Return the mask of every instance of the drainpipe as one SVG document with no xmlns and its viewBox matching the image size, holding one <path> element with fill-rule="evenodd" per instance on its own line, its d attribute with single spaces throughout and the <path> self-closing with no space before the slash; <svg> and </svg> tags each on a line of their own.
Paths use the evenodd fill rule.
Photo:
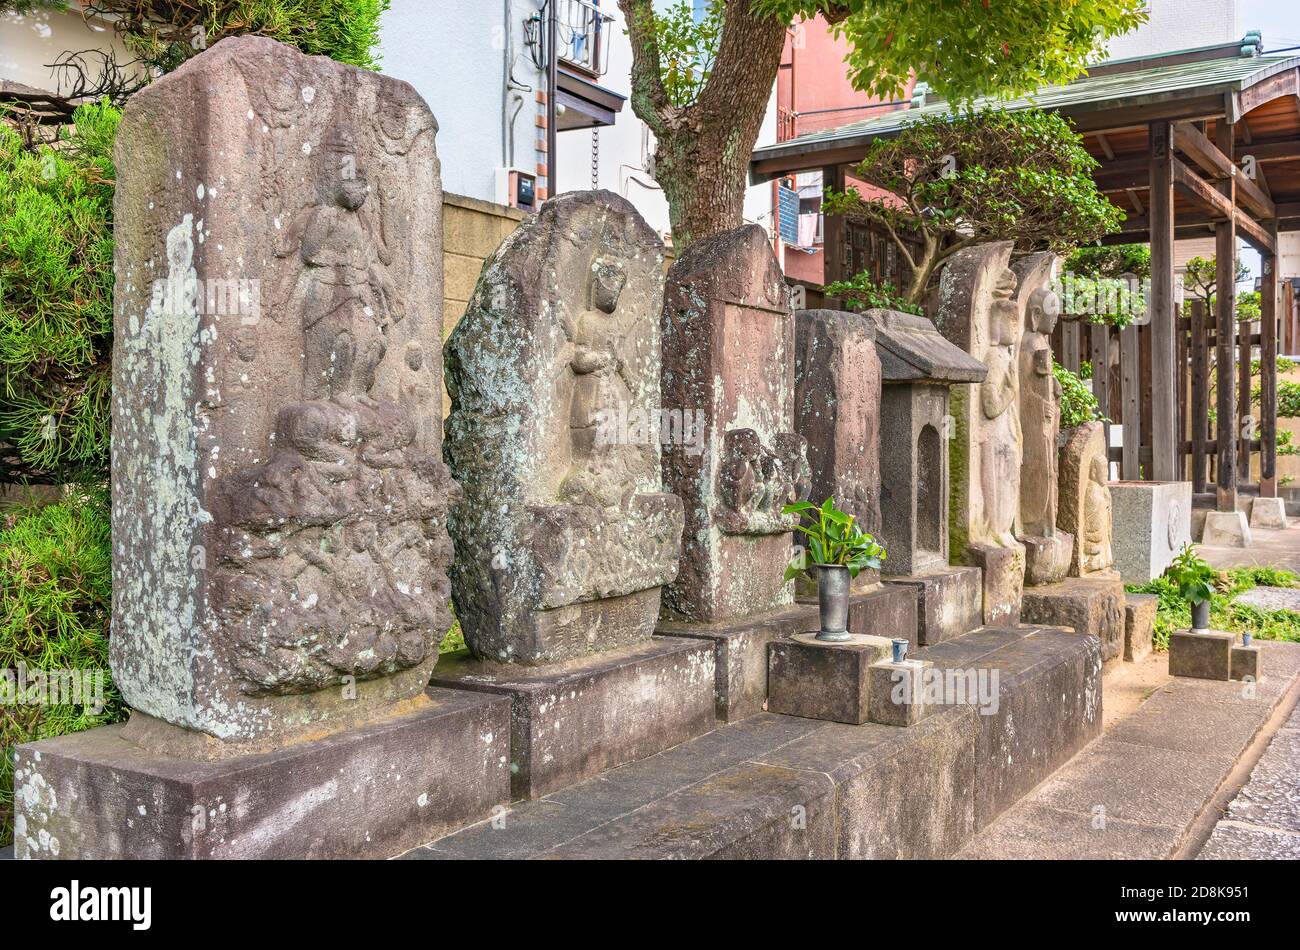
<svg viewBox="0 0 1300 950">
<path fill-rule="evenodd" d="M 548 16 L 547 25 L 547 198 L 556 195 L 557 159 L 556 126 L 556 96 L 558 72 L 558 21 L 557 0 L 547 0 Z"/>
</svg>

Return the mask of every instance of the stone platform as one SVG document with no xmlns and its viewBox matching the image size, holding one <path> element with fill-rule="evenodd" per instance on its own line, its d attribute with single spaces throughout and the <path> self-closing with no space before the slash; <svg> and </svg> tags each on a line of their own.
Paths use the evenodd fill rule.
<svg viewBox="0 0 1300 950">
<path fill-rule="evenodd" d="M 721 728 L 660 754 L 516 806 L 500 821 L 482 823 L 405 854 L 410 859 L 491 858 L 922 858 L 950 856 L 970 837 L 1094 737 L 1100 727 L 1099 655 L 1096 641 L 1063 630 L 1024 628 L 978 630 L 917 655 L 953 672 L 998 671 L 996 709 L 973 698 L 949 705 L 914 726 L 846 725 L 762 713 Z"/>
<path fill-rule="evenodd" d="M 1021 610 L 1022 622 L 1069 627 L 1080 633 L 1096 636 L 1100 642 L 1103 664 L 1123 658 L 1125 646 L 1125 591 L 1119 574 L 1107 573 L 1068 578 L 1056 584 L 1024 588 Z"/>
<path fill-rule="evenodd" d="M 510 749 L 511 794 L 514 799 L 536 798 L 610 769 L 660 752 L 714 728 L 714 651 L 708 644 L 683 639 L 655 637 L 645 643 L 566 662 L 535 667 L 476 661 L 467 650 L 442 656 L 431 680 L 431 685 L 508 696 L 511 702 Z"/>
<path fill-rule="evenodd" d="M 709 640 L 714 645 L 716 678 L 715 697 L 718 721 L 734 722 L 763 710 L 768 697 L 768 648 L 770 643 L 802 633 L 815 632 L 819 627 L 818 607 L 814 599 L 800 601 L 784 610 L 738 621 L 709 625 L 661 622 L 656 632 L 659 636 Z M 851 633 L 893 638 L 907 638 L 915 646 L 918 632 L 917 597 L 913 590 L 884 584 L 869 590 L 852 593 L 850 597 L 848 628 Z"/>
<path fill-rule="evenodd" d="M 196 761 L 152 753 L 123 738 L 120 724 L 20 746 L 16 753 L 16 851 L 17 857 L 74 859 L 321 858 L 382 858 L 483 818 L 509 802 L 509 700 L 480 693 L 433 689 L 426 706 L 388 720 L 267 753 L 209 761 Z"/>
</svg>

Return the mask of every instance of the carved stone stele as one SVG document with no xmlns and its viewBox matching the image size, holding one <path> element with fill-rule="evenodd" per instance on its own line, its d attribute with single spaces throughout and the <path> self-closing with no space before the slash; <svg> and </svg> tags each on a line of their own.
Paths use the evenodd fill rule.
<svg viewBox="0 0 1300 950">
<path fill-rule="evenodd" d="M 1113 568 L 1111 499 L 1108 484 L 1108 459 L 1104 424 L 1093 420 L 1069 430 L 1059 455 L 1059 496 L 1058 527 L 1075 535 L 1076 541 L 1070 567 L 1070 576 L 1079 576 L 1108 571 Z"/>
<path fill-rule="evenodd" d="M 178 750 L 203 736 L 168 734 L 164 722 L 242 747 L 275 744 L 301 732 L 319 734 L 419 702 L 450 620 L 446 566 L 452 552 L 444 521 L 453 486 L 440 456 L 441 197 L 433 114 L 409 85 L 260 38 L 227 39 L 131 98 L 117 137 L 115 336 L 113 360 L 113 616 L 111 658 L 115 681 L 136 713 L 129 728 Z"/>
<path fill-rule="evenodd" d="M 795 377 L 795 426 L 806 441 L 811 476 L 808 500 L 819 505 L 827 498 L 834 498 L 836 507 L 853 516 L 858 527 L 878 538 L 881 526 L 880 420 L 881 362 L 876 352 L 875 325 L 859 314 L 830 310 L 804 310 L 795 312 L 796 332 Z M 877 570 L 864 570 L 853 581 L 855 590 L 879 581 Z"/>
<path fill-rule="evenodd" d="M 1015 298 L 1016 276 L 1009 266 L 1010 242 L 997 242 L 975 246 L 956 253 L 945 268 L 941 281 L 936 326 L 945 337 L 985 364 L 988 372 L 982 383 L 953 388 L 951 406 L 956 426 L 951 476 L 954 495 L 952 533 L 953 548 L 974 544 L 1015 547 L 1014 528 L 1018 517 L 1022 438 L 1020 419 L 1018 355 L 1021 333 L 1020 314 Z"/>
<path fill-rule="evenodd" d="M 662 490 L 659 397 L 660 362 L 659 321 L 663 284 L 662 242 L 628 202 L 609 191 L 567 193 L 550 200 L 506 239 L 484 266 L 474 296 L 443 350 L 451 404 L 444 454 L 464 492 L 451 517 L 456 556 L 451 572 L 455 605 L 469 647 L 480 659 L 540 665 L 649 639 L 659 613 L 661 586 L 675 578 L 683 519 L 681 500 Z"/>
<path fill-rule="evenodd" d="M 686 517 L 680 575 L 665 591 L 664 613 L 671 619 L 707 623 L 759 614 L 791 604 L 794 586 L 781 578 L 790 558 L 790 534 L 797 518 L 780 513 L 784 504 L 806 496 L 809 473 L 804 439 L 794 432 L 794 322 L 783 277 L 763 228 L 748 224 L 689 245 L 669 271 L 664 299 L 662 400 L 666 412 L 692 412 L 703 424 L 702 438 L 694 445 L 675 442 L 664 446 L 664 485 L 683 499 Z"/>
<path fill-rule="evenodd" d="M 964 249 L 951 256 L 940 279 L 935 325 L 946 338 L 986 365 L 987 373 L 982 383 L 952 387 L 950 405 L 953 421 L 950 454 L 950 541 L 953 560 L 984 569 L 984 623 L 1013 622 L 1018 617 L 1025 563 L 1024 546 L 1014 537 L 1019 517 L 1020 476 L 1023 447 L 1020 417 L 1018 352 L 1021 334 L 1021 310 L 1015 298 L 1017 278 L 1010 266 L 1011 242 L 993 242 Z"/>
</svg>

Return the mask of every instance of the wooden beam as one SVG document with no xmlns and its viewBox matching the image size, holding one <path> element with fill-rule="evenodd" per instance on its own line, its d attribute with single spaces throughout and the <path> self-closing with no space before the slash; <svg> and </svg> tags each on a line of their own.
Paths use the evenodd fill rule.
<svg viewBox="0 0 1300 950">
<path fill-rule="evenodd" d="M 1107 159 L 1113 161 L 1115 158 L 1115 154 L 1105 134 L 1098 133 L 1096 137 L 1099 145 L 1103 153 Z"/>
<path fill-rule="evenodd" d="M 1220 195 L 1229 208 L 1228 216 L 1216 226 L 1216 428 L 1217 450 L 1216 481 L 1216 506 L 1219 511 L 1236 511 L 1236 465 L 1238 421 L 1236 417 L 1235 364 L 1230 328 L 1235 327 L 1235 303 L 1236 215 L 1231 213 L 1235 179 L 1227 178 L 1219 186 L 1227 193 Z M 1234 156 L 1233 127 L 1227 122 L 1221 122 L 1215 131 L 1218 147 L 1230 158 Z"/>
<path fill-rule="evenodd" d="M 1175 353 L 1174 242 L 1174 219 L 1173 190 L 1174 181 L 1173 128 L 1170 122 L 1155 122 L 1150 125 L 1150 212 L 1151 288 L 1148 305 L 1152 331 L 1151 397 L 1152 413 L 1151 441 L 1153 456 L 1151 478 L 1160 481 L 1178 481 L 1177 452 L 1177 414 Z"/>
<path fill-rule="evenodd" d="M 1208 184 L 1182 162 L 1173 158 L 1173 176 L 1175 184 L 1183 194 L 1205 207 L 1213 214 L 1225 219 L 1231 217 L 1242 232 L 1242 236 L 1258 249 L 1276 253 L 1276 238 L 1266 229 L 1257 223 L 1248 215 L 1235 206 L 1235 199 Z M 1233 182 L 1232 195 L 1236 194 L 1235 186 L 1239 180 L 1245 180 L 1243 176 L 1236 176 L 1227 180 Z"/>
<path fill-rule="evenodd" d="M 1266 220 L 1276 217 L 1276 210 L 1272 201 L 1255 182 L 1243 174 L 1236 164 L 1230 160 L 1204 134 L 1188 123 L 1177 123 L 1174 127 L 1174 146 L 1186 155 L 1205 172 L 1215 178 L 1238 177 L 1237 200 L 1251 209 L 1261 219 Z"/>
<path fill-rule="evenodd" d="M 1259 433 L 1261 445 L 1260 470 L 1260 494 L 1264 497 L 1277 497 L 1276 442 L 1277 420 L 1277 321 L 1278 279 L 1276 258 L 1272 255 L 1261 254 L 1261 388 Z"/>
<path fill-rule="evenodd" d="M 1234 123 L 1257 107 L 1282 96 L 1300 96 L 1300 69 L 1293 68 L 1273 75 L 1230 96 L 1232 101 L 1228 111 L 1228 122 Z"/>
<path fill-rule="evenodd" d="M 1215 178 L 1232 177 L 1236 172 L 1236 166 L 1205 135 L 1189 123 L 1181 122 L 1174 125 L 1174 147 L 1185 155 L 1209 175 Z"/>
<path fill-rule="evenodd" d="M 1258 163 L 1271 163 L 1289 161 L 1300 161 L 1300 137 L 1293 136 L 1282 138 L 1274 138 L 1252 142 L 1248 151 L 1244 152 L 1241 156 L 1252 155 Z"/>
</svg>

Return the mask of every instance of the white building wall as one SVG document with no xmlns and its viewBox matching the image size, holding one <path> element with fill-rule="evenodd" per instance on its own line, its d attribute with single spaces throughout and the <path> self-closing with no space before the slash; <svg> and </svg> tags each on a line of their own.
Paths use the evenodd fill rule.
<svg viewBox="0 0 1300 950">
<path fill-rule="evenodd" d="M 544 89 L 544 79 L 535 66 L 524 43 L 524 20 L 540 6 L 531 0 L 437 0 L 395 0 L 381 19 L 379 62 L 384 73 L 410 82 L 429 104 L 439 122 L 438 147 L 445 190 L 483 200 L 496 201 L 496 170 L 511 165 L 535 172 L 537 136 L 545 133 L 536 126 L 536 89 Z M 507 91 L 507 65 L 514 80 Z"/>
<path fill-rule="evenodd" d="M 1147 0 L 1148 22 L 1137 30 L 1111 40 L 1107 45 L 1108 58 L 1121 59 L 1230 42 L 1241 38 L 1244 31 L 1239 22 L 1239 0 Z"/>
<path fill-rule="evenodd" d="M 103 49 L 113 53 L 118 63 L 125 65 L 135 58 L 105 23 L 84 21 L 79 12 L 38 8 L 22 15 L 10 10 L 0 14 L 0 78 L 5 79 L 57 94 L 65 94 L 70 91 L 64 76 L 50 65 L 63 54 L 90 49 Z"/>
</svg>

